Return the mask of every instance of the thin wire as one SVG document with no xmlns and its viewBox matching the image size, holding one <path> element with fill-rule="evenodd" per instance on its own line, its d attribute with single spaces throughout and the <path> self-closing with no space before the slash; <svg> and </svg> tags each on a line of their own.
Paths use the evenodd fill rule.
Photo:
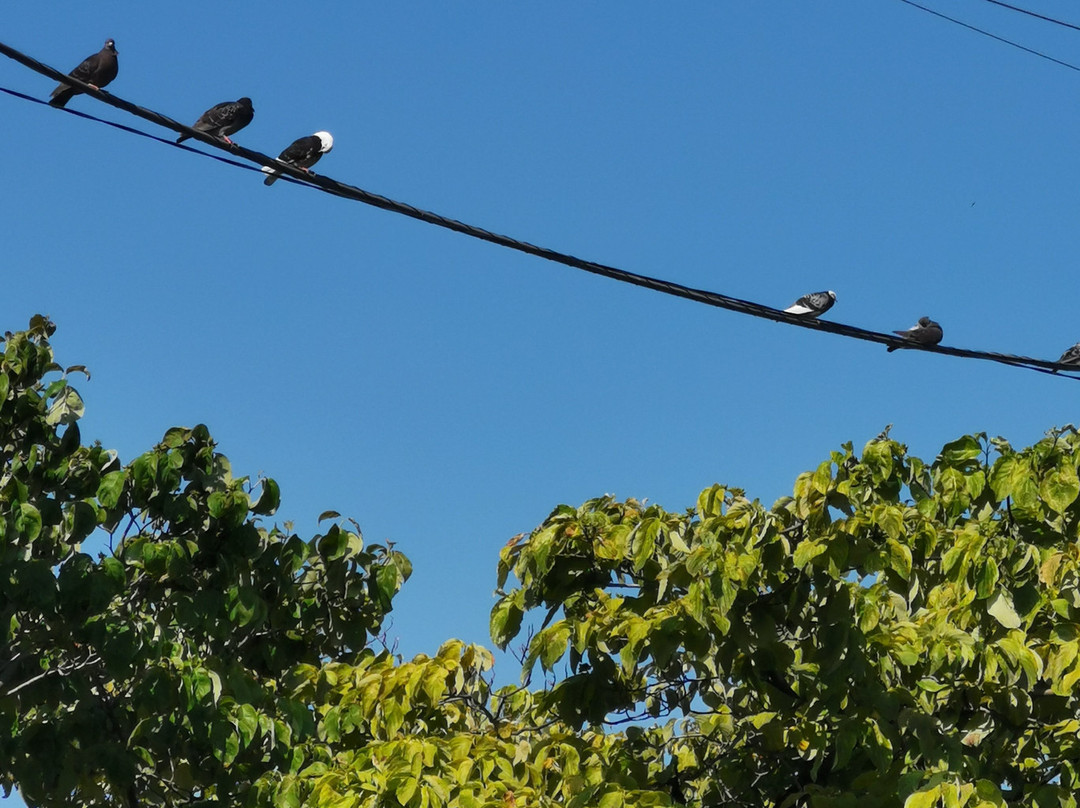
<svg viewBox="0 0 1080 808">
<path fill-rule="evenodd" d="M 1002 7 L 1045 21 L 1074 30 L 1080 31 L 1080 25 L 1074 24 L 1054 18 L 1023 8 L 1006 3 L 1001 0 L 984 0 L 987 2 Z"/>
<path fill-rule="evenodd" d="M 59 72 L 0 42 L 0 53 L 56 81 L 76 86 L 86 94 L 112 106 L 262 166 L 272 166 L 281 176 L 340 197 L 357 201 L 550 261 L 611 279 L 712 306 L 782 323 L 894 347 L 990 361 L 1079 381 L 1080 377 L 1058 371 L 1078 371 L 1075 366 L 1024 356 L 938 345 L 923 345 L 886 333 L 873 331 L 850 325 L 817 319 L 806 319 L 768 306 L 635 273 L 576 257 L 505 236 L 363 190 L 312 172 L 306 172 L 238 144 L 229 145 L 159 113 L 139 106 Z M 64 108 L 68 112 L 155 140 L 160 143 L 251 170 L 261 171 L 232 159 L 222 158 L 148 133 Z M 14 91 L 3 90 L 11 95 L 49 106 L 46 102 Z"/>
<path fill-rule="evenodd" d="M 1050 61 L 1070 69 L 1080 72 L 1080 67 L 1056 58 L 985 30 L 917 3 L 912 0 L 899 0 L 904 3 L 973 31 L 1031 54 Z"/>
<path fill-rule="evenodd" d="M 61 110 L 81 118 L 104 124 L 126 132 L 144 137 L 168 145 L 177 146 L 181 149 L 205 156 L 236 167 L 258 172 L 261 170 L 254 166 L 199 150 L 188 146 L 171 141 L 141 130 L 75 110 L 64 107 Z M 28 101 L 45 106 L 50 106 L 47 101 L 7 88 L 0 86 L 0 92 Z"/>
</svg>

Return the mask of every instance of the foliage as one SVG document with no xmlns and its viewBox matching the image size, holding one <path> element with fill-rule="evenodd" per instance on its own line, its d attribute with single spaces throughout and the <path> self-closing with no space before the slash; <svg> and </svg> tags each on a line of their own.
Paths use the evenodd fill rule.
<svg viewBox="0 0 1080 808">
<path fill-rule="evenodd" d="M 394 548 L 363 544 L 357 525 L 338 522 L 310 540 L 262 522 L 279 506 L 275 482 L 235 477 L 204 427 L 169 429 L 158 446 L 127 464 L 78 435 L 83 401 L 51 354 L 51 323 L 39 316 L 26 332 L 6 335 L 0 375 L 0 784 L 18 785 L 30 805 L 242 805 L 281 808 L 466 808 L 706 806 L 1075 806 L 1080 783 L 1080 726 L 1075 690 L 1080 677 L 1080 436 L 1069 427 L 1022 451 L 980 434 L 953 441 L 928 465 L 888 438 L 870 441 L 858 456 L 849 444 L 797 480 L 793 494 L 768 508 L 737 489 L 711 486 L 685 514 L 609 496 L 554 511 L 530 536 L 512 539 L 500 554 L 491 636 L 500 648 L 521 641 L 522 685 L 494 688 L 491 652 L 453 640 L 406 663 L 373 640 L 411 566 Z M 93 559 L 80 548 L 91 537 L 108 540 L 110 551 Z"/>
<path fill-rule="evenodd" d="M 278 507 L 278 486 L 270 479 L 233 478 L 227 458 L 217 452 L 206 428 L 170 429 L 158 445 L 125 466 L 101 446 L 82 446 L 77 420 L 84 405 L 65 372 L 49 383 L 44 378 L 59 371 L 47 341 L 52 324 L 37 316 L 28 331 L 6 336 L 0 375 L 0 577 L 0 783 L 18 786 L 31 805 L 90 805 L 112 800 L 125 804 L 230 801 L 270 767 L 295 772 L 306 762 L 293 740 L 315 730 L 310 708 L 282 685 L 297 667 L 352 656 L 367 646 L 410 568 L 401 553 L 375 545 L 365 548 L 358 532 L 336 525 L 310 540 L 259 522 Z M 94 559 L 80 548 L 95 533 L 106 534 L 113 552 Z"/>
<path fill-rule="evenodd" d="M 1073 806 L 1080 787 L 1078 710 L 1080 589 L 1078 435 L 1069 427 L 1020 452 L 1002 440 L 970 435 L 947 445 L 929 466 L 892 440 L 872 440 L 858 458 L 849 445 L 797 480 L 794 493 L 767 509 L 738 490 L 714 486 L 701 493 L 694 511 L 677 515 L 630 500 L 596 499 L 579 508 L 559 507 L 529 538 L 502 551 L 499 584 L 513 571 L 521 586 L 504 593 L 492 614 L 492 635 L 502 646 L 518 635 L 524 611 L 546 608 L 543 626 L 529 641 L 524 671 L 566 669 L 544 698 L 545 704 L 573 726 L 595 725 L 614 714 L 650 719 L 683 715 L 663 749 L 682 796 L 691 804 L 853 806 L 868 799 L 877 806 Z"/>
</svg>

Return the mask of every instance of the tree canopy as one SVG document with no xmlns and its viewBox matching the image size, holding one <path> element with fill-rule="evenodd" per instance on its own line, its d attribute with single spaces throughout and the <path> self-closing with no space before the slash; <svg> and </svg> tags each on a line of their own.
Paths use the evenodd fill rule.
<svg viewBox="0 0 1080 808">
<path fill-rule="evenodd" d="M 468 808 L 702 806 L 1075 806 L 1080 783 L 1080 719 L 1074 694 L 1080 675 L 1079 435 L 1068 427 L 1023 450 L 980 433 L 953 441 L 930 463 L 913 456 L 898 442 L 881 436 L 856 452 L 849 443 L 796 480 L 792 495 L 767 506 L 734 488 L 712 485 L 684 512 L 609 496 L 555 509 L 532 533 L 511 539 L 499 554 L 491 633 L 495 646 L 519 650 L 521 684 L 496 687 L 492 652 L 454 640 L 406 662 L 378 639 L 394 596 L 410 575 L 410 561 L 392 546 L 364 543 L 358 524 L 328 511 L 325 532 L 302 538 L 288 525 L 268 525 L 281 496 L 274 480 L 235 476 L 204 426 L 167 429 L 160 443 L 130 462 L 79 437 L 83 400 L 71 381 L 83 368 L 55 364 L 49 320 L 35 316 L 27 330 L 4 337 L 0 385 L 0 785 L 18 788 L 29 805 L 211 806 Z M 81 549 L 90 540 L 108 549 L 93 557 Z"/>
</svg>

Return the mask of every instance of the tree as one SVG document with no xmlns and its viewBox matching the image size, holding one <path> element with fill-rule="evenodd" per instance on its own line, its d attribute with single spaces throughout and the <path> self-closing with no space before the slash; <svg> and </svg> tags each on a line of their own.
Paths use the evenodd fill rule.
<svg viewBox="0 0 1080 808">
<path fill-rule="evenodd" d="M 17 785 L 30 805 L 228 804 L 250 791 L 252 782 L 269 768 L 289 771 L 302 765 L 294 740 L 315 733 L 311 705 L 297 700 L 284 682 L 299 667 L 350 656 L 366 647 L 411 568 L 404 556 L 388 547 L 363 546 L 359 533 L 336 524 L 311 540 L 259 522 L 278 507 L 279 489 L 272 479 L 235 478 L 204 427 L 168 429 L 161 443 L 126 465 L 100 446 L 82 446 L 77 421 L 83 410 L 82 398 L 68 382 L 72 367 L 49 383 L 43 379 L 60 371 L 47 340 L 54 326 L 38 315 L 26 332 L 6 335 L 0 373 L 0 599 L 0 783 Z M 95 559 L 81 551 L 81 544 L 95 534 L 107 537 L 111 551 Z"/>
<path fill-rule="evenodd" d="M 548 673 L 565 660 L 566 674 L 545 692 L 542 702 L 572 726 L 595 726 L 615 715 L 653 720 L 677 713 L 682 721 L 624 734 L 650 764 L 649 781 L 671 783 L 678 800 L 701 805 L 930 806 L 1073 806 L 1080 786 L 1078 623 L 1080 619 L 1079 436 L 1069 427 L 1022 451 L 980 434 L 950 442 L 931 465 L 911 456 L 894 440 L 872 440 L 857 457 L 850 444 L 796 481 L 794 494 L 767 508 L 736 490 L 713 486 L 684 515 L 603 497 L 576 508 L 560 507 L 523 543 L 505 548 L 499 566 L 500 585 L 512 571 L 521 585 L 505 593 L 492 613 L 493 638 L 502 646 L 518 635 L 524 612 L 546 608 L 542 628 L 529 640 L 525 673 L 537 663 Z"/>
<path fill-rule="evenodd" d="M 327 532 L 309 539 L 261 523 L 279 504 L 273 481 L 235 478 L 204 427 L 169 429 L 159 445 L 126 465 L 99 446 L 82 446 L 77 422 L 84 405 L 47 345 L 53 326 L 39 316 L 27 331 L 6 336 L 0 371 L 0 681 L 0 783 L 19 786 L 30 805 L 450 806 L 464 808 L 667 806 L 1072 806 L 1080 786 L 1080 723 L 1077 713 L 1080 522 L 1080 436 L 1069 427 L 1022 451 L 981 434 L 960 438 L 927 465 L 891 439 L 871 440 L 858 456 L 849 444 L 797 480 L 793 494 L 767 507 L 736 489 L 711 486 L 686 513 L 604 496 L 578 507 L 559 506 L 530 536 L 511 539 L 500 555 L 491 637 L 500 648 L 521 643 L 522 685 L 494 688 L 491 652 L 450 639 L 433 655 L 402 662 L 376 636 L 411 566 L 392 546 L 364 545 L 358 527 L 330 512 Z M 79 546 L 93 535 L 108 537 L 110 551 L 92 559 Z"/>
</svg>

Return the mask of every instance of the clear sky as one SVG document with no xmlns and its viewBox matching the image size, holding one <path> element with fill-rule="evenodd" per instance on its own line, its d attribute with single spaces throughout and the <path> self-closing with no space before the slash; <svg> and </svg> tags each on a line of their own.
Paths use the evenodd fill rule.
<svg viewBox="0 0 1080 808">
<path fill-rule="evenodd" d="M 1077 420 L 1077 383 L 983 362 L 885 348 L 725 312 L 609 281 L 284 182 L 267 189 L 255 175 L 43 107 L 0 95 L 0 330 L 23 328 L 36 311 L 55 319 L 58 361 L 91 368 L 82 433 L 133 459 L 174 426 L 206 422 L 238 474 L 270 474 L 283 488 L 282 519 L 309 536 L 325 508 L 358 519 L 368 541 L 393 540 L 415 563 L 389 627 L 405 655 L 432 651 L 449 636 L 485 644 L 498 550 L 509 538 L 538 524 L 554 506 L 608 493 L 684 509 L 713 481 L 737 486 L 770 503 L 845 440 L 860 447 L 885 426 L 927 460 L 958 435 L 983 430 L 1025 446 L 1051 427 Z M 946 344 L 1054 358 L 1080 338 L 1074 295 L 1080 196 L 1080 74 L 993 41 L 893 0 L 475 3 L 8 3 L 0 40 L 65 71 L 115 37 L 121 70 L 110 91 L 186 122 L 219 101 L 251 96 L 256 118 L 235 140 L 273 155 L 297 137 L 328 129 L 336 145 L 315 170 L 375 192 L 580 257 L 781 307 L 807 292 L 833 288 L 839 301 L 826 317 L 877 330 L 908 327 L 923 314 L 942 322 Z M 925 3 L 1061 58 L 1080 62 L 1080 35 L 976 0 Z M 0 85 L 47 98 L 53 83 L 0 56 Z M 145 128 L 154 127 L 82 96 L 68 106 Z M 1039 11 L 1080 22 L 1067 0 L 1029 0 Z"/>
</svg>

